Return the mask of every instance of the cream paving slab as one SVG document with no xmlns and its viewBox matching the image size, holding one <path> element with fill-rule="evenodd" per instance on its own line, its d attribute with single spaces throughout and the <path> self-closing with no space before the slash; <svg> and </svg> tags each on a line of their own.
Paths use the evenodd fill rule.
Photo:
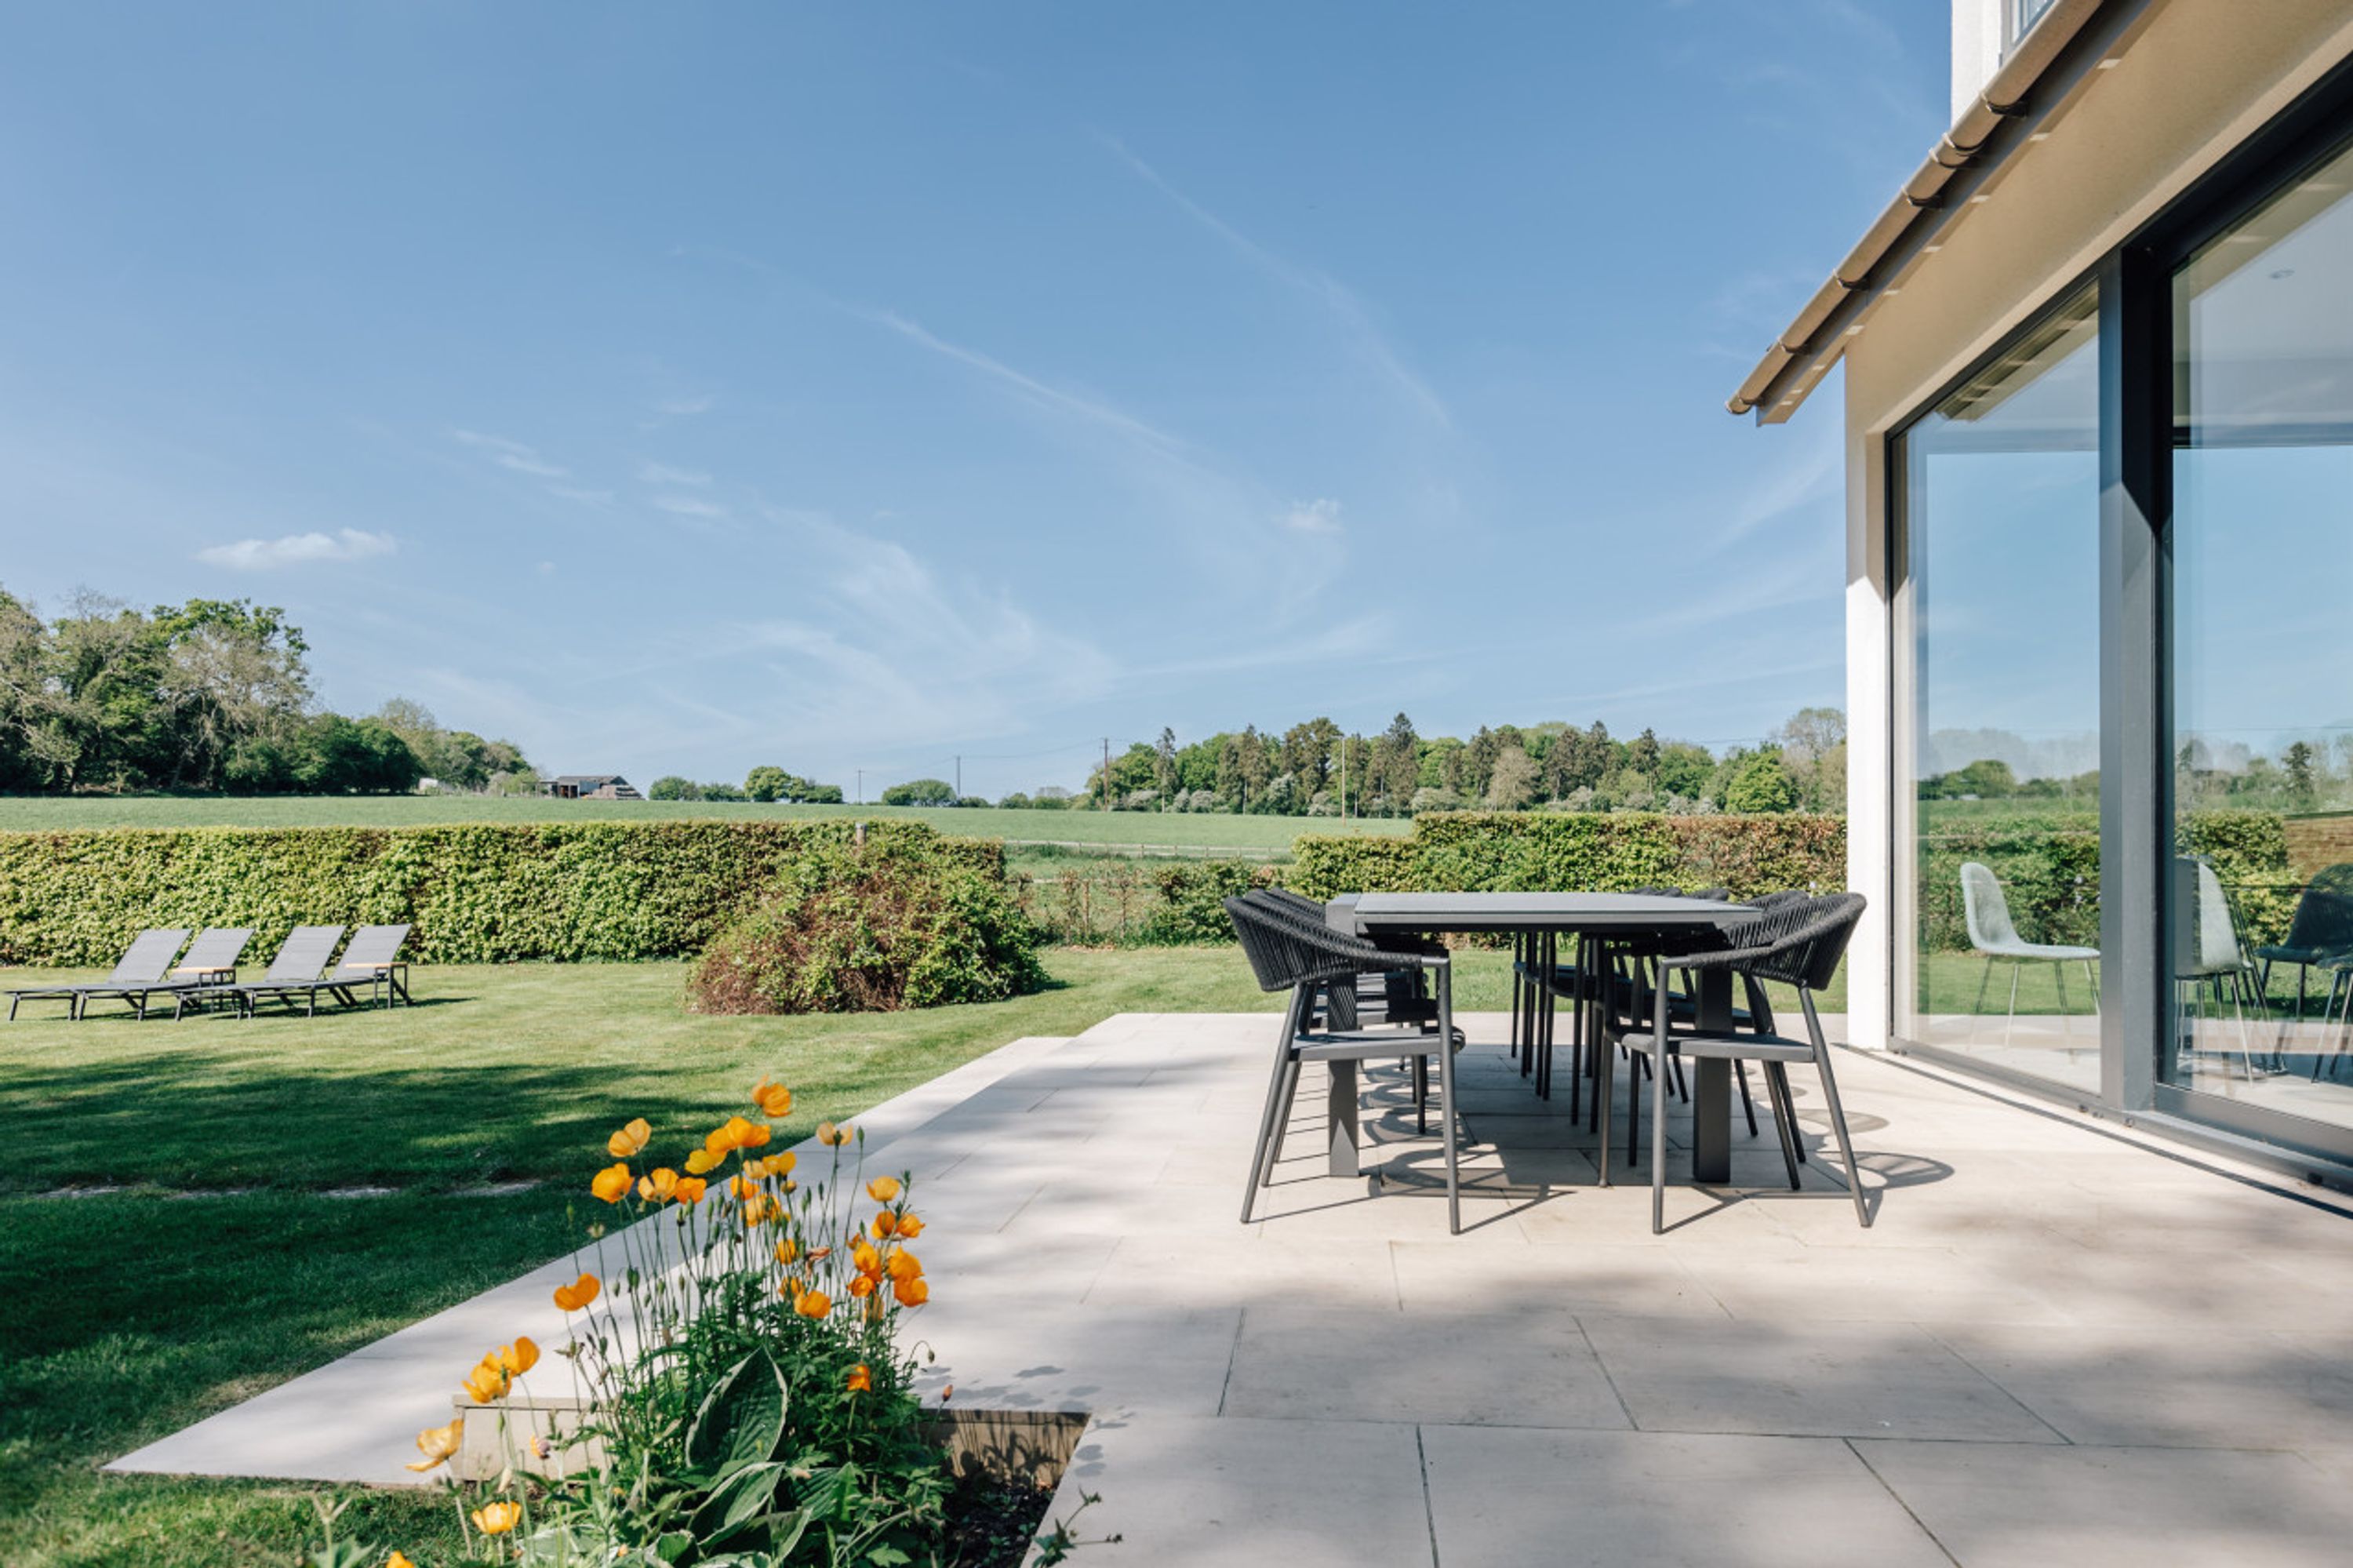
<svg viewBox="0 0 2353 1568">
<path fill-rule="evenodd" d="M 1244 1313 L 1223 1409 L 1226 1415 L 1304 1421 L 1358 1421 L 1625 1428 L 1631 1424 L 1575 1319 L 1558 1312 L 1474 1307 L 1358 1315 L 1336 1333 L 1329 1314 L 1307 1307 L 1253 1308 Z"/>
<path fill-rule="evenodd" d="M 2342 1484 L 2294 1453 L 2202 1449 L 1858 1442 L 1854 1449 L 1963 1568 L 2046 1568 L 2052 1564 L 2163 1564 L 2167 1568 L 2342 1568 L 2353 1536 L 2353 1507 Z"/>
<path fill-rule="evenodd" d="M 1630 1319 L 1593 1315 L 1579 1319 L 1607 1373 L 1639 1426 L 1645 1430 L 1810 1436 L 1897 1436 L 1942 1441 L 2062 1443 L 2063 1439 L 2007 1393 L 1918 1326 L 1907 1323 L 1721 1322 L 1697 1319 Z"/>
<path fill-rule="evenodd" d="M 1469 1252 L 1451 1239 L 1392 1242 L 1390 1249 L 1400 1303 L 1406 1311 L 1437 1311 L 1482 1304 L 1559 1314 L 1726 1318 L 1725 1308 L 1686 1266 L 1682 1253 L 1660 1247 L 1599 1242 L 1574 1245 L 1527 1242 Z"/>
<path fill-rule="evenodd" d="M 1431 1568 L 1432 1552 L 1417 1430 L 1411 1425 L 1145 1416 L 1124 1422 L 1097 1422 L 1086 1433 L 1049 1517 L 1069 1517 L 1082 1490 L 1097 1493 L 1103 1501 L 1080 1518 L 1074 1533 L 1090 1541 L 1117 1534 L 1118 1542 L 1084 1547 L 1077 1561 L 1103 1568 Z"/>
<path fill-rule="evenodd" d="M 1951 1562 L 1844 1442 L 1824 1439 L 1623 1432 L 1533 1431 L 1434 1425 L 1422 1428 L 1437 1563 L 1470 1568 L 1545 1564 L 1548 1568 L 1682 1568 L 1694 1564 L 1736 1564 L 1743 1568 L 1948 1568 Z"/>
</svg>

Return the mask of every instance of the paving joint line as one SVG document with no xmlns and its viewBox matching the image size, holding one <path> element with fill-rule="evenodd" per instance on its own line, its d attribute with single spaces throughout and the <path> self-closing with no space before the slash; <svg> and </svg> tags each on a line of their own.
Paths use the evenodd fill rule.
<svg viewBox="0 0 2353 1568">
<path fill-rule="evenodd" d="M 1936 1535 L 1858 1448 L 1854 1438 L 1841 1437 L 1840 1441 L 1922 1532 L 1954 1568 L 1961 1568 L 1960 1560 Z"/>
</svg>

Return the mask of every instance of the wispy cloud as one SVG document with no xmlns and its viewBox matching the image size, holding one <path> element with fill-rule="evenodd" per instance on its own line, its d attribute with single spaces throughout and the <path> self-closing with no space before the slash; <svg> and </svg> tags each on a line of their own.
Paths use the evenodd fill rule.
<svg viewBox="0 0 2353 1568">
<path fill-rule="evenodd" d="M 608 505 L 616 499 L 612 491 L 558 485 L 551 485 L 547 487 L 550 493 L 560 498 L 598 507 Z"/>
<path fill-rule="evenodd" d="M 1322 270 L 1292 260 L 1261 245 L 1173 185 L 1159 171 L 1116 139 L 1103 135 L 1102 142 L 1125 166 L 1253 266 L 1317 302 L 1335 321 L 1351 347 L 1412 406 L 1440 428 L 1451 428 L 1451 413 L 1435 391 L 1407 365 L 1358 295 Z"/>
<path fill-rule="evenodd" d="M 1325 535 L 1337 535 L 1344 531 L 1339 516 L 1343 507 L 1338 501 L 1325 498 L 1293 503 L 1282 516 L 1282 525 L 1295 532 Z"/>
<path fill-rule="evenodd" d="M 638 470 L 638 478 L 643 482 L 654 485 L 708 486 L 713 477 L 708 472 L 675 467 L 653 461 L 647 461 Z"/>
<path fill-rule="evenodd" d="M 658 413 L 670 417 L 681 418 L 698 416 L 707 412 L 716 406 L 716 395 L 705 393 L 693 395 L 666 397 L 657 400 L 654 406 Z"/>
<path fill-rule="evenodd" d="M 563 478 L 568 476 L 568 470 L 546 461 L 533 448 L 523 443 L 491 435 L 461 429 L 452 432 L 454 440 L 483 452 L 495 463 L 511 471 L 539 478 Z"/>
<path fill-rule="evenodd" d="M 653 496 L 650 503 L 659 510 L 675 515 L 698 518 L 721 519 L 730 516 L 729 509 L 723 505 L 698 497 L 677 495 Z"/>
<path fill-rule="evenodd" d="M 309 532 L 269 539 L 249 538 L 198 550 L 196 558 L 207 564 L 240 571 L 269 570 L 318 563 L 356 561 L 392 554 L 397 546 L 391 535 L 344 528 L 332 533 Z"/>
<path fill-rule="evenodd" d="M 895 313 L 849 307 L 857 314 L 883 326 L 923 348 L 980 371 L 1028 401 L 1113 429 L 1173 455 L 1187 449 L 1180 439 L 1097 398 L 1050 385 L 979 351 L 941 338 L 915 322 Z"/>
</svg>

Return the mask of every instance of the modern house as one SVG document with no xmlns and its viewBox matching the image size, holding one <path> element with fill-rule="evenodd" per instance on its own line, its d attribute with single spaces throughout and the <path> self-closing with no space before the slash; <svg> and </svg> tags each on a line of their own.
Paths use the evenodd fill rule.
<svg viewBox="0 0 2353 1568">
<path fill-rule="evenodd" d="M 539 780 L 541 794 L 560 799 L 579 799 L 638 800 L 645 798 L 622 777 L 616 775 L 565 775 Z"/>
<path fill-rule="evenodd" d="M 1955 0 L 1952 127 L 1741 386 L 1729 407 L 1769 425 L 1795 416 L 1833 365 L 1844 362 L 1851 876 L 1873 911 L 1849 958 L 1854 1038 L 1929 1054 L 2090 1109 L 2340 1183 L 2353 1182 L 2353 1062 L 2325 1007 L 2348 976 L 2353 910 L 2329 892 L 2329 865 L 2353 859 L 2353 6 L 2345 0 Z M 2291 980 L 2313 982 L 2306 1013 L 2259 998 L 2291 994 Z"/>
</svg>

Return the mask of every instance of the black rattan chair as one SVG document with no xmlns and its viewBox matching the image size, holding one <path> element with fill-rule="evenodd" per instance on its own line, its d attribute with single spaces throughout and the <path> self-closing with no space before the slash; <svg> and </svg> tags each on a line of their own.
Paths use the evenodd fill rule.
<svg viewBox="0 0 2353 1568">
<path fill-rule="evenodd" d="M 1402 952 L 1343 934 L 1279 900 L 1257 893 L 1223 901 L 1238 938 L 1263 991 L 1290 991 L 1242 1207 L 1242 1222 L 1251 1222 L 1257 1191 L 1271 1184 L 1303 1066 L 1311 1062 L 1361 1062 L 1406 1057 L 1438 1057 L 1440 1115 L 1444 1143 L 1450 1231 L 1460 1232 L 1460 1179 L 1453 1057 L 1460 1037 L 1453 1028 L 1450 960 L 1442 955 Z M 1435 1032 L 1332 1027 L 1333 993 L 1353 996 L 1359 978 L 1415 969 L 1435 981 Z"/>
<path fill-rule="evenodd" d="M 2353 863 L 2337 863 L 2318 871 L 2301 894 L 2287 931 L 2280 943 L 2255 948 L 2254 956 L 2260 966 L 2255 991 L 2266 1007 L 2270 1003 L 2269 982 L 2274 964 L 2293 964 L 2297 970 L 2296 1022 L 2303 1021 L 2309 970 L 2353 949 Z M 2331 991 L 2324 1004 L 2324 1021 L 2336 1010 L 2337 991 L 2352 970 L 2339 968 L 2331 971 Z M 2286 1042 L 2289 1026 L 2284 1020 L 2274 1056 Z"/>
<path fill-rule="evenodd" d="M 1686 1057 L 1758 1061 L 1762 1067 L 1792 1189 L 1799 1187 L 1799 1140 L 1786 1067 L 1791 1062 L 1810 1062 L 1816 1068 L 1859 1222 L 1867 1228 L 1872 1223 L 1813 994 L 1831 980 L 1866 903 L 1861 895 L 1846 893 L 1783 902 L 1725 934 L 1730 945 L 1716 950 L 1662 956 L 1655 960 L 1662 980 L 1710 968 L 1726 968 L 1747 982 L 1753 1009 L 1765 997 L 1761 981 L 1778 981 L 1795 987 L 1805 1016 L 1807 1039 L 1794 1041 L 1766 1029 L 1748 1033 L 1676 1029 L 1668 983 L 1650 988 L 1650 1028 L 1628 1030 L 1622 1043 L 1635 1054 L 1661 1058 L 1672 1050 Z M 1662 1232 L 1666 1150 L 1666 1110 L 1663 1094 L 1653 1097 L 1651 1138 L 1652 1229 Z M 1630 1157 L 1640 1123 L 1638 1078 L 1630 1086 Z M 1608 1103 L 1605 1097 L 1602 1160 L 1609 1159 Z"/>
</svg>

